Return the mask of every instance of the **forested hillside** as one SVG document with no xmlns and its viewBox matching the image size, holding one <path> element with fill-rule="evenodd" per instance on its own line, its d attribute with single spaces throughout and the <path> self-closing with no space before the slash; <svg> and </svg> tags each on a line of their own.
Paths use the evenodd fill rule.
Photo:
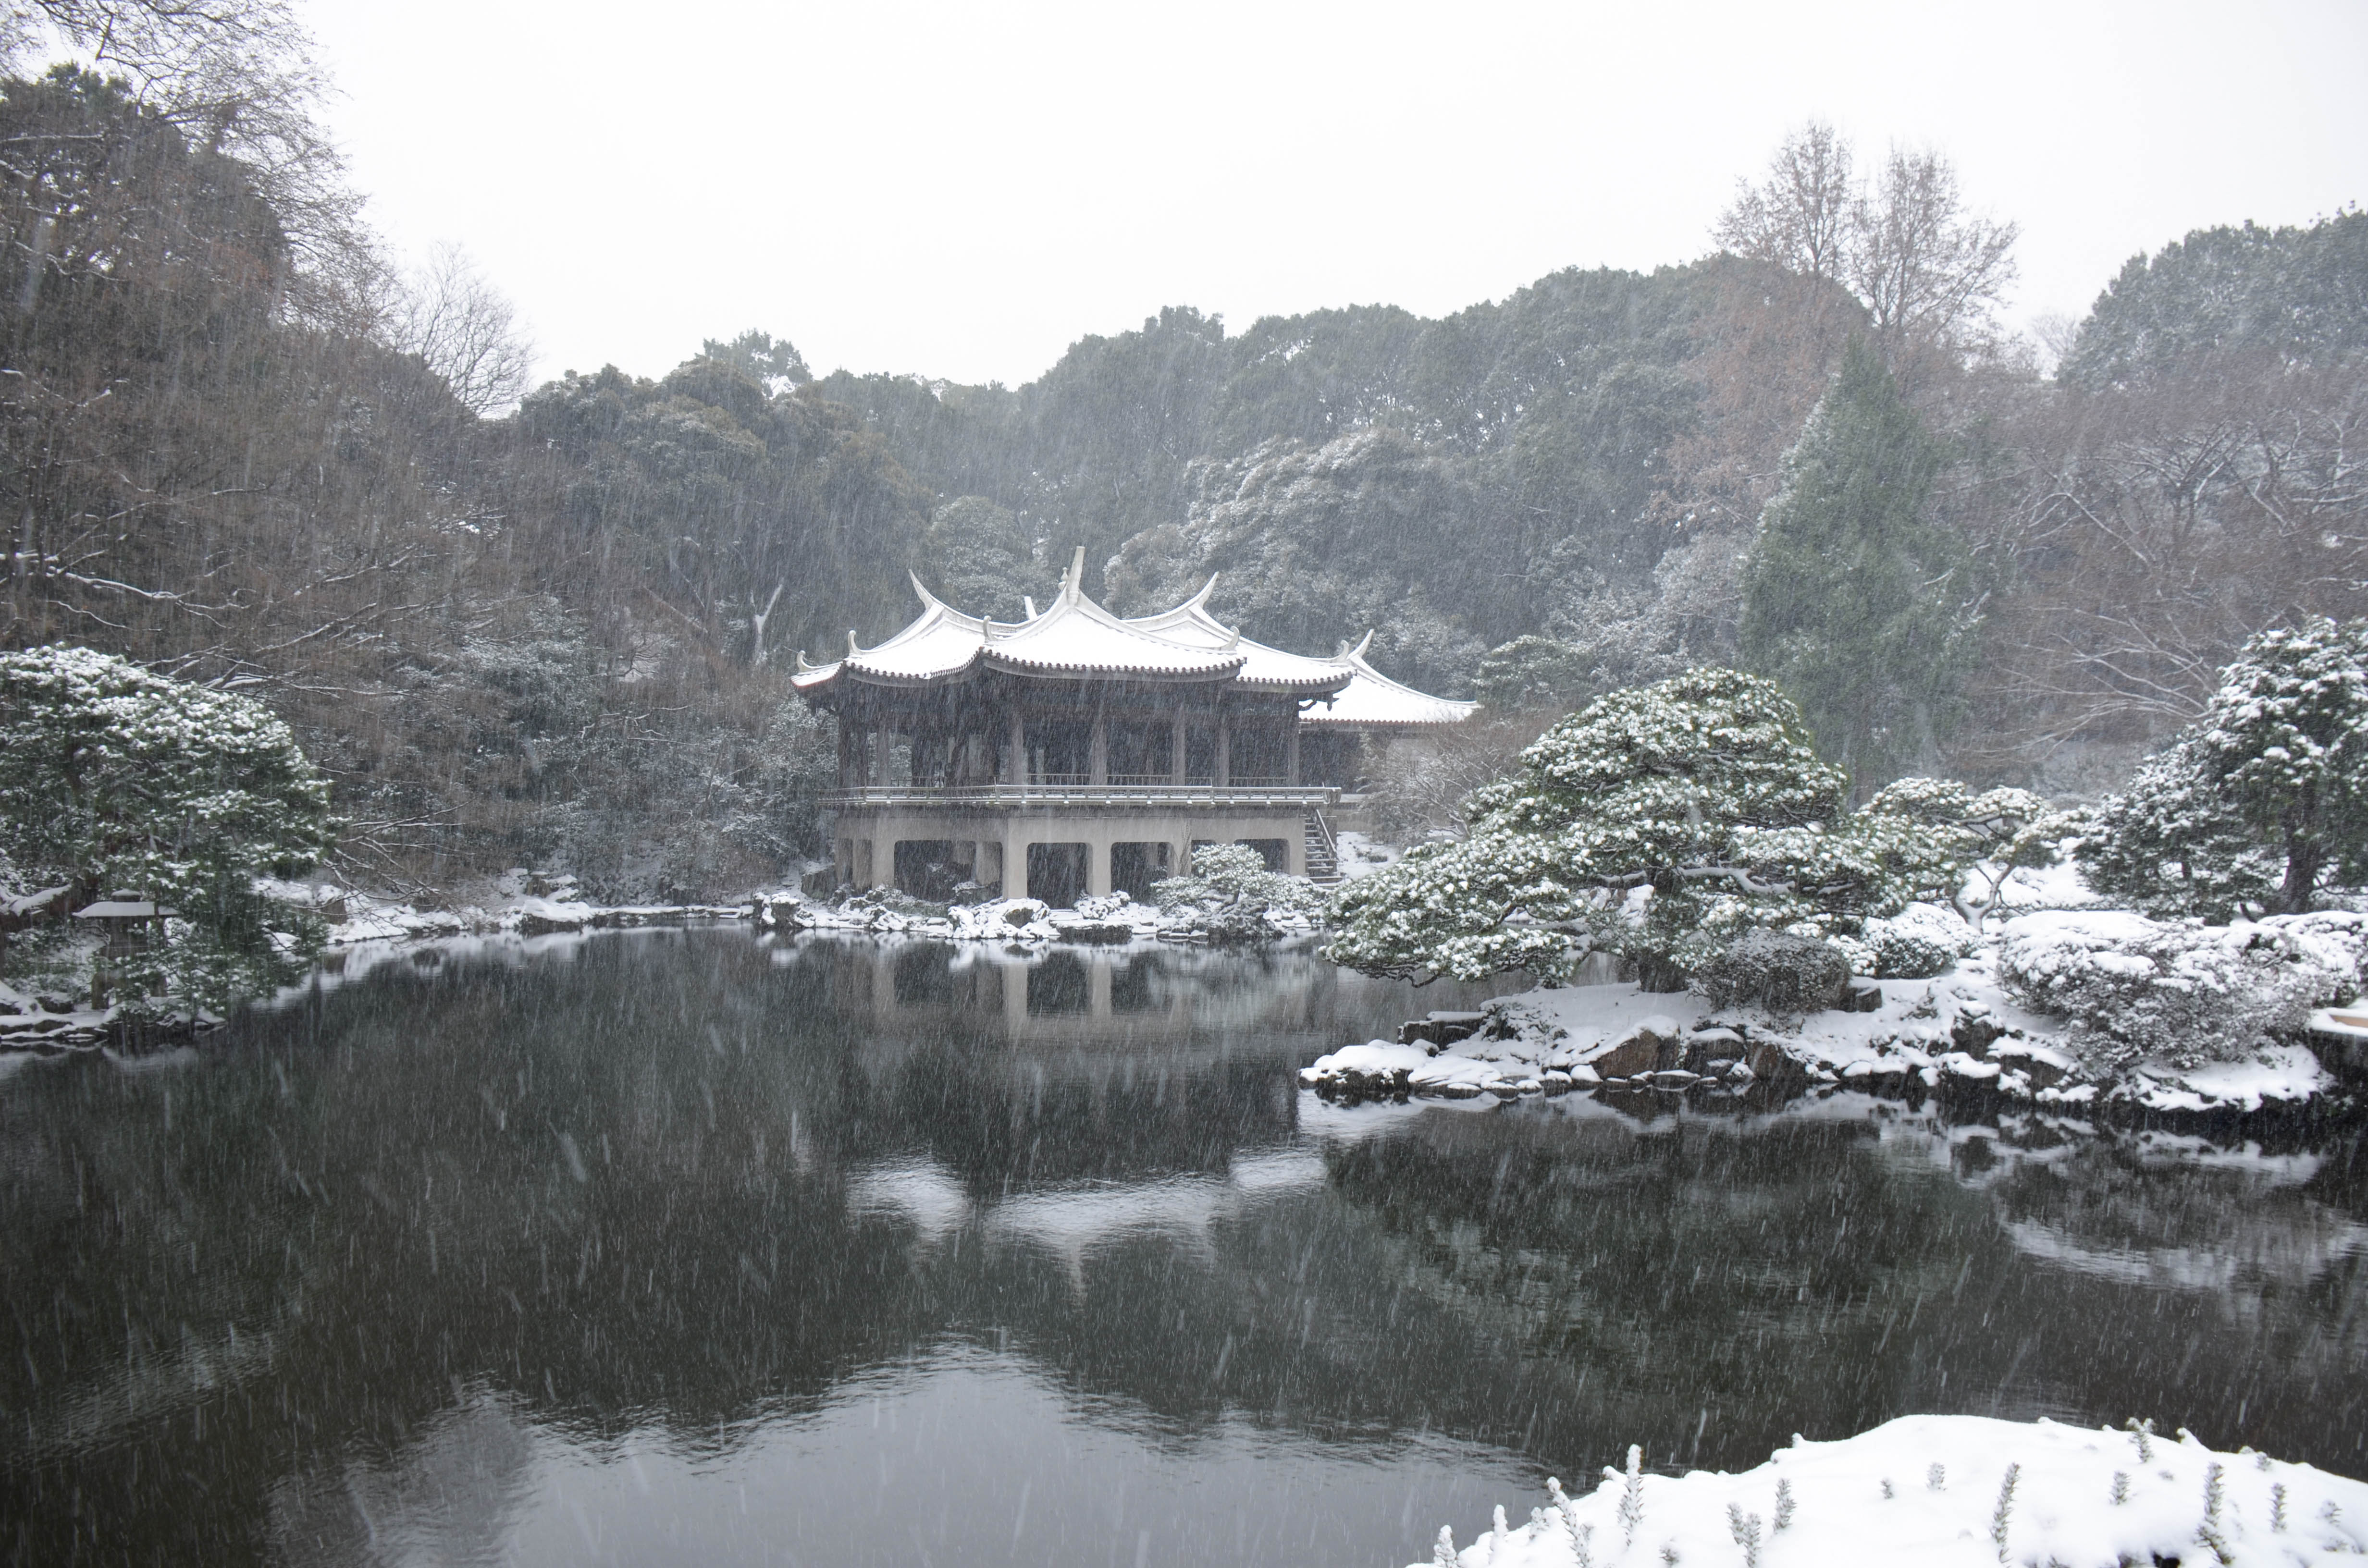
<svg viewBox="0 0 2368 1568">
<path fill-rule="evenodd" d="M 1014 390 L 808 368 L 791 345 L 760 331 L 705 343 L 656 381 L 606 369 L 528 387 L 507 304 L 455 254 L 404 274 L 380 252 L 314 124 L 301 39 L 271 7 L 154 11 L 130 45 L 105 31 L 115 12 L 59 0 L 6 40 L 17 72 L 0 85 L 7 275 L 0 303 L 0 485 L 11 546 L 0 645 L 83 644 L 266 700 L 336 780 L 349 877 L 432 886 L 516 863 L 564 863 L 612 895 L 717 892 L 773 875 L 810 845 L 827 737 L 787 694 L 785 665 L 890 632 L 910 614 L 908 568 L 967 608 L 1011 615 L 1084 543 L 1092 589 L 1124 609 L 1155 608 L 1221 573 L 1215 608 L 1263 640 L 1313 651 L 1371 630 L 1384 670 L 1531 720 L 1695 664 L 1745 662 L 1783 679 L 1861 792 L 1903 767 L 2077 787 L 2084 756 L 2127 755 L 2200 711 L 2218 664 L 2264 625 L 2366 608 L 2361 423 L 2368 380 L 2368 218 L 2352 210 L 2306 230 L 2214 229 L 2132 261 L 2066 345 L 2060 376 L 1998 324 L 2015 233 L 1968 210 L 1943 158 L 1899 154 L 1861 180 L 1845 142 L 1812 125 L 1740 190 L 1706 257 L 1645 274 L 1570 269 L 1437 321 L 1377 304 L 1229 325 L 1183 305 L 1076 345 L 1039 379 Z M 98 67 L 44 69 L 49 49 L 106 42 Z"/>
</svg>

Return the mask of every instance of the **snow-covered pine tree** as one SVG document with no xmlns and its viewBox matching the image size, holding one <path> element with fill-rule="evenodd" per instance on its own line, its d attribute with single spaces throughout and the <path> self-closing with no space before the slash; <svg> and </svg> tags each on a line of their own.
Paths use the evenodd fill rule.
<svg viewBox="0 0 2368 1568">
<path fill-rule="evenodd" d="M 75 903 L 121 892 L 176 910 L 165 946 L 123 966 L 128 1006 L 152 1007 L 151 983 L 163 981 L 168 1002 L 215 1008 L 286 983 L 299 972 L 313 922 L 298 911 L 272 906 L 255 888 L 259 875 L 292 876 L 316 863 L 337 841 L 327 786 L 279 719 L 251 699 L 159 676 L 126 660 L 80 648 L 56 646 L 0 654 L 0 846 L 21 866 L 71 884 Z"/>
<path fill-rule="evenodd" d="M 1928 517 L 1927 504 L 1944 450 L 1906 403 L 1877 353 L 1853 338 L 1831 386 L 1782 463 L 1780 489 L 1765 509 L 1744 570 L 1741 649 L 1748 666 L 1777 680 L 1800 706 L 1822 755 L 1841 767 L 1854 786 L 1894 778 L 1926 754 L 1953 723 L 1970 660 L 1976 608 L 1966 549 L 1952 529 Z"/>
<path fill-rule="evenodd" d="M 1307 880 L 1269 870 L 1258 851 L 1245 845 L 1204 844 L 1195 847 L 1188 873 L 1155 882 L 1150 890 L 1153 903 L 1172 915 L 1190 912 L 1209 939 L 1224 943 L 1269 939 L 1274 933 L 1266 917 L 1270 911 L 1315 915 L 1325 906 L 1325 895 Z"/>
<path fill-rule="evenodd" d="M 1349 884 L 1338 896 L 1333 960 L 1371 972 L 1475 978 L 1520 967 L 1547 977 L 1565 977 L 1592 950 L 1612 950 L 1635 960 L 1648 985 L 1670 990 L 1738 936 L 1760 928 L 1836 936 L 1918 900 L 1947 899 L 1968 858 L 1966 839 L 1890 811 L 1844 814 L 1844 776 L 1815 755 L 1793 704 L 1769 680 L 1730 670 L 1701 668 L 1653 686 L 1611 693 L 1550 730 L 1522 754 L 1520 773 L 1475 791 L 1464 805 L 1472 831 L 1459 843 L 1421 846 L 1387 869 Z"/>
<path fill-rule="evenodd" d="M 1866 812 L 1904 816 L 1950 841 L 1987 883 L 1986 896 L 1976 899 L 1962 887 L 1956 903 L 1959 913 L 1976 927 L 1997 902 L 2005 881 L 2014 870 L 2056 865 L 2065 856 L 2064 843 L 2089 830 L 2092 824 L 2087 809 L 2058 810 L 2031 790 L 2003 786 L 1977 792 L 1963 781 L 1908 777 L 1884 787 L 1866 803 Z"/>
<path fill-rule="evenodd" d="M 2127 791 L 2105 803 L 2098 830 L 2080 852 L 2084 871 L 2096 889 L 2157 913 L 2192 914 L 2223 921 L 2252 903 L 2283 913 L 2302 913 L 2328 880 L 2354 886 L 2368 877 L 2368 622 L 2312 618 L 2298 628 L 2266 631 L 2250 640 L 2227 669 L 2204 715 L 2169 747 L 2140 765 Z"/>
</svg>

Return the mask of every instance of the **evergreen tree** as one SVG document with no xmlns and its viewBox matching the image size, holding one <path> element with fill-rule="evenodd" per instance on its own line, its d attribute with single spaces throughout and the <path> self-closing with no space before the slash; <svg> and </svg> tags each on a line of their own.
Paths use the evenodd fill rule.
<svg viewBox="0 0 2368 1568">
<path fill-rule="evenodd" d="M 2133 256 L 2097 301 L 2066 355 L 2058 377 L 2067 383 L 2095 389 L 2191 373 L 2200 360 L 2228 354 L 2267 355 L 2287 365 L 2335 365 L 2368 350 L 2368 213 L 2354 208 L 2305 228 L 2240 225 L 2194 231 L 2154 255 Z"/>
<path fill-rule="evenodd" d="M 1879 784 L 1928 757 L 1954 719 L 1971 651 L 1975 605 L 1967 551 L 1952 530 L 1928 517 L 1928 502 L 1945 451 L 1902 399 L 1892 375 L 1863 340 L 1852 340 L 1832 385 L 1784 460 L 1780 489 L 1766 508 L 1745 569 L 1741 647 L 1749 666 L 1778 680 L 1798 703 L 1822 754 L 1844 769 L 1855 788 Z"/>
<path fill-rule="evenodd" d="M 2343 624 L 2319 617 L 2296 629 L 2275 629 L 2255 637 L 2227 669 L 2205 715 L 2169 749 L 2141 767 L 2128 792 L 2107 802 L 2098 836 L 2082 856 L 2092 884 L 2152 908 L 2225 918 L 2249 901 L 2289 914 L 2306 911 L 2325 881 L 2356 885 L 2368 879 L 2368 619 Z"/>
<path fill-rule="evenodd" d="M 1613 692 L 1554 726 L 1522 753 L 1519 773 L 1476 790 L 1465 804 L 1471 833 L 1458 844 L 1428 844 L 1340 891 L 1331 959 L 1370 972 L 1476 978 L 1518 968 L 1563 979 L 1592 950 L 1616 951 L 1635 961 L 1649 989 L 1673 990 L 1737 938 L 1756 930 L 1845 937 L 1918 901 L 1947 900 L 1976 847 L 1961 830 L 1932 828 L 1890 807 L 1843 814 L 1844 778 L 1811 750 L 1795 708 L 1770 681 L 1730 670 L 1702 667 L 1651 687 Z"/>
<path fill-rule="evenodd" d="M 1048 605 L 1057 584 L 1057 574 L 1040 566 L 1027 528 L 1017 514 L 984 497 L 967 494 L 939 506 L 923 537 L 920 573 L 927 586 L 941 599 L 968 613 L 1008 620 L 1022 617 L 1026 597 L 1033 595 Z"/>
<path fill-rule="evenodd" d="M 314 864 L 335 846 L 339 827 L 329 810 L 329 789 L 282 722 L 257 702 L 153 674 L 125 660 L 79 648 L 59 646 L 0 655 L 0 850 L 27 870 L 59 876 L 75 902 L 122 892 L 174 909 L 168 942 L 125 966 L 129 1007 L 154 1007 L 145 992 L 161 982 L 171 1001 L 218 1009 L 296 978 L 318 930 L 301 913 L 271 906 L 255 887 L 257 876 L 292 876 Z"/>
</svg>

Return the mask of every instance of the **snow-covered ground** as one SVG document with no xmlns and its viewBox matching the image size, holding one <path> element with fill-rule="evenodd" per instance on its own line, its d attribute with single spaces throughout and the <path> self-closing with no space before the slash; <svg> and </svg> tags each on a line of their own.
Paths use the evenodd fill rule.
<svg viewBox="0 0 2368 1568">
<path fill-rule="evenodd" d="M 1432 1562 L 1469 1568 L 1588 1568 L 1614 1564 L 1743 1564 L 1744 1568 L 1917 1564 L 2313 1563 L 2368 1554 L 2368 1483 L 2250 1452 L 2217 1452 L 2183 1429 L 2176 1437 L 1962 1415 L 1906 1416 L 1845 1440 L 1795 1443 L 1743 1474 L 1695 1471 L 1678 1478 L 1639 1472 L 1634 1449 L 1626 1473 L 1607 1467 L 1594 1489 L 1574 1497 L 1551 1482 L 1547 1497 L 1516 1526 L 1499 1506 L 1490 1527 L 1459 1552 L 1443 1527 Z"/>
<path fill-rule="evenodd" d="M 332 949 L 366 943 L 512 932 L 529 935 L 703 919 L 743 919 L 750 915 L 751 903 L 710 904 L 605 905 L 585 899 L 571 876 L 543 877 L 515 868 L 468 902 L 448 908 L 422 910 L 415 902 L 377 898 L 363 892 L 314 889 L 299 884 L 279 884 L 267 890 L 288 902 L 313 904 L 329 923 L 328 944 Z"/>
<path fill-rule="evenodd" d="M 1080 899 L 1074 909 L 1052 908 L 1040 899 L 1008 898 L 947 908 L 943 914 L 896 894 L 882 892 L 829 904 L 780 894 L 778 902 L 761 903 L 760 921 L 782 926 L 894 934 L 950 940 L 1038 944 L 1060 942 L 1118 943 L 1144 940 L 1189 941 L 1201 939 L 1194 911 L 1165 912 L 1118 893 Z M 1309 935 L 1317 928 L 1310 919 L 1289 912 L 1269 911 L 1265 921 L 1275 938 Z"/>
<path fill-rule="evenodd" d="M 1338 833 L 1338 868 L 1343 879 L 1353 879 L 1368 875 L 1394 862 L 1403 855 L 1403 849 L 1373 839 L 1361 832 L 1351 830 Z"/>
<path fill-rule="evenodd" d="M 2341 1087 L 2301 1033 L 2337 1051 L 2368 1048 L 2368 1014 L 2305 1006 L 2311 986 L 2356 985 L 2368 920 L 2340 912 L 2213 928 L 2151 922 L 2125 911 L 2104 910 L 2069 867 L 2016 873 L 2004 884 L 1987 930 L 1978 937 L 1957 922 L 1970 950 L 1936 977 L 1856 982 L 1866 1009 L 1783 1013 L 1755 1005 L 1715 1009 L 1700 994 L 1645 994 L 1630 983 L 1540 988 L 1490 1003 L 1486 1016 L 1429 1031 L 1445 1043 L 1372 1041 L 1344 1046 L 1302 1072 L 1303 1083 L 1328 1095 L 1508 1098 L 1603 1088 L 1736 1096 L 1826 1085 L 1915 1095 L 1936 1089 L 1981 1089 L 2043 1108 L 2082 1113 L 2119 1107 L 2170 1113 L 2252 1113 L 2325 1096 Z M 2121 1048 L 2092 1024 L 2023 1006 L 2000 972 L 2006 963 L 2062 980 L 2064 995 L 2110 1001 L 2100 1016 L 2158 1027 L 2162 1049 Z M 2228 1048 L 2198 1051 L 2202 1017 L 2218 1020 Z M 1956 923 L 1950 913 L 1918 906 L 1912 913 Z"/>
<path fill-rule="evenodd" d="M 2076 1110 L 2119 1101 L 2163 1111 L 2259 1111 L 2266 1106 L 2298 1103 L 2338 1086 L 2308 1047 L 2293 1043 L 2264 1045 L 2246 1060 L 2185 1068 L 2148 1062 L 2109 1083 L 2083 1077 L 2063 1041 L 2060 1023 L 2019 1007 L 1997 983 L 1988 960 L 1977 954 L 1935 980 L 1878 981 L 1882 1004 L 1873 1012 L 1827 1011 L 1790 1017 L 1750 1006 L 1716 1010 L 1694 994 L 1647 994 L 1631 983 L 1536 990 L 1490 1003 L 1479 1033 L 1442 1045 L 1371 1041 L 1331 1051 L 1301 1074 L 1304 1084 L 1332 1093 L 1515 1097 L 1604 1087 L 1743 1095 L 1763 1085 L 1840 1084 L 1874 1090 L 1977 1085 L 2043 1106 Z"/>
</svg>

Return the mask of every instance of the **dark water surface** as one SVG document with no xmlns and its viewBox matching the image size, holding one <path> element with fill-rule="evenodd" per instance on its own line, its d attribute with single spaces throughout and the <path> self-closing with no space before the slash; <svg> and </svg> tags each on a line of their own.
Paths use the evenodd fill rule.
<svg viewBox="0 0 2368 1568">
<path fill-rule="evenodd" d="M 1467 1533 L 1500 1500 L 1521 1517 L 1543 1474 L 1585 1475 L 1642 1441 L 1656 1466 L 1748 1467 L 1793 1433 L 1836 1437 L 1912 1410 L 2117 1422 L 2132 1414 L 2368 1476 L 2368 1166 L 2355 1135 L 2267 1152 L 2166 1137 L 2082 1138 L 2040 1123 L 1955 1129 L 1851 1096 L 1752 1123 L 1692 1112 L 1644 1126 L 1580 1099 L 1501 1109 L 1327 1107 L 1297 1090 L 1292 1072 L 1325 1049 L 1458 998 L 1355 979 L 1304 956 L 1007 954 L 710 930 L 552 939 L 388 962 L 164 1059 L 0 1059 L 0 1553 L 9 1561 L 348 1563 L 1407 1563 L 1443 1521 Z"/>
</svg>

